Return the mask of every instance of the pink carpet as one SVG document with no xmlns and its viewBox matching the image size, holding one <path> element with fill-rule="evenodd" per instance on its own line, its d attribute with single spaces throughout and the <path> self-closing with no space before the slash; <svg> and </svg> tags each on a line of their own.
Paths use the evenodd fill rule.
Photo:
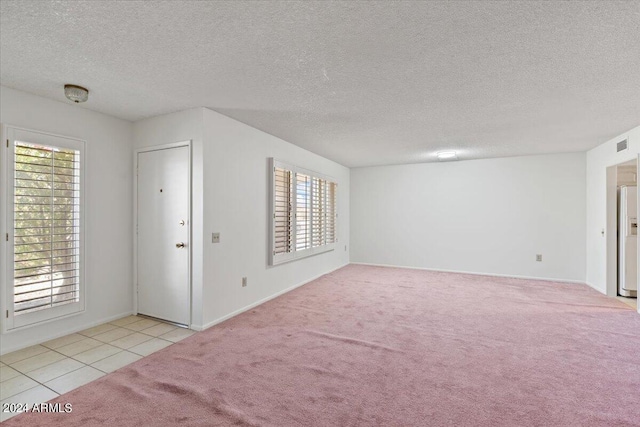
<svg viewBox="0 0 640 427">
<path fill-rule="evenodd" d="M 6 426 L 196 426 L 260 425 L 271 426 L 640 426 L 640 316 L 626 305 L 583 285 L 351 265 L 181 342 L 54 400 L 73 404 L 72 414 L 23 414 L 6 421 Z"/>
</svg>

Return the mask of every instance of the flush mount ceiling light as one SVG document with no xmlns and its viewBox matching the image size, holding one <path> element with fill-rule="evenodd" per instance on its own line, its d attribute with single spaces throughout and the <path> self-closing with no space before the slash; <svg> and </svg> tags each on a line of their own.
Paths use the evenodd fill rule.
<svg viewBox="0 0 640 427">
<path fill-rule="evenodd" d="M 443 151 L 436 153 L 436 154 L 439 161 L 446 161 L 457 160 L 457 155 L 455 151 Z"/>
<path fill-rule="evenodd" d="M 65 96 L 70 100 L 76 103 L 79 103 L 87 101 L 89 91 L 85 88 L 80 86 L 68 84 L 64 86 Z"/>
</svg>

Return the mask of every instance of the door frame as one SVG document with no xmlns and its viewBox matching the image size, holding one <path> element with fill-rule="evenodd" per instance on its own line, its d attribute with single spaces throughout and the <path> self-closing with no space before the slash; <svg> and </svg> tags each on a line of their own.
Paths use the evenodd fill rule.
<svg viewBox="0 0 640 427">
<path fill-rule="evenodd" d="M 188 250 L 188 281 L 189 321 L 187 326 L 191 329 L 193 320 L 193 310 L 192 271 L 192 235 L 193 231 L 192 222 L 192 140 L 185 140 L 185 141 L 145 147 L 134 150 L 133 162 L 134 173 L 133 196 L 134 217 L 133 248 L 133 258 L 134 262 L 133 271 L 133 314 L 138 315 L 138 261 L 137 257 L 138 241 L 138 155 L 142 153 L 165 150 L 182 147 L 188 147 L 188 195 L 189 199 L 188 206 L 188 219 L 189 229 L 187 246 Z"/>
<path fill-rule="evenodd" d="M 605 228 L 606 246 L 606 270 L 605 274 L 606 282 L 605 290 L 607 295 L 613 297 L 617 297 L 618 287 L 617 279 L 618 271 L 618 254 L 617 223 L 618 219 L 617 198 L 617 167 L 635 160 L 637 169 L 637 176 L 640 176 L 640 154 L 626 160 L 606 167 L 606 224 Z M 640 182 L 637 182 L 636 188 L 637 194 L 638 212 L 640 212 Z M 638 252 L 638 265 L 640 266 L 640 249 Z M 638 270 L 638 283 L 640 283 L 640 268 Z M 640 314 L 640 305 L 637 310 Z"/>
</svg>

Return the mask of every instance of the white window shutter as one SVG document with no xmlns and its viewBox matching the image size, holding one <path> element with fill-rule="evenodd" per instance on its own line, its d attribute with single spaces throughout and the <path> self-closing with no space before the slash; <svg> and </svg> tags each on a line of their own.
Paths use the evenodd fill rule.
<svg viewBox="0 0 640 427">
<path fill-rule="evenodd" d="M 73 150 L 55 149 L 19 142 L 15 142 L 14 228 L 14 316 L 72 302 L 79 300 L 79 258 L 80 254 L 79 217 L 80 194 L 79 189 L 79 152 Z"/>
<path fill-rule="evenodd" d="M 336 240 L 337 212 L 336 204 L 337 196 L 337 184 L 317 174 L 295 166 L 287 165 L 272 158 L 271 163 L 273 167 L 271 200 L 272 206 L 271 243 L 272 249 L 271 266 L 294 259 L 334 249 L 332 245 Z"/>
<path fill-rule="evenodd" d="M 274 183 L 273 210 L 274 208 L 273 223 L 274 232 L 273 241 L 273 254 L 275 255 L 292 252 L 293 245 L 293 203 L 292 198 L 293 172 L 279 167 L 274 167 Z"/>
<path fill-rule="evenodd" d="M 311 176 L 300 173 L 296 173 L 296 243 L 295 250 L 299 251 L 311 248 L 311 194 L 312 190 L 311 185 Z"/>
</svg>

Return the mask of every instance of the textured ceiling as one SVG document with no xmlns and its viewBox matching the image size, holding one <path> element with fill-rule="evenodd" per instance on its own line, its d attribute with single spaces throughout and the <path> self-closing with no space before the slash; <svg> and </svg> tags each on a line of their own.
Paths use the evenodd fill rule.
<svg viewBox="0 0 640 427">
<path fill-rule="evenodd" d="M 437 150 L 456 149 L 462 159 L 585 150 L 640 124 L 640 1 L 566 2 L 285 2 L 33 1 L 1 1 L 0 76 L 2 85 L 64 101 L 62 86 L 67 82 L 87 86 L 91 92 L 88 103 L 78 106 L 132 120 L 199 106 L 207 107 L 351 167 L 432 161 Z"/>
</svg>

